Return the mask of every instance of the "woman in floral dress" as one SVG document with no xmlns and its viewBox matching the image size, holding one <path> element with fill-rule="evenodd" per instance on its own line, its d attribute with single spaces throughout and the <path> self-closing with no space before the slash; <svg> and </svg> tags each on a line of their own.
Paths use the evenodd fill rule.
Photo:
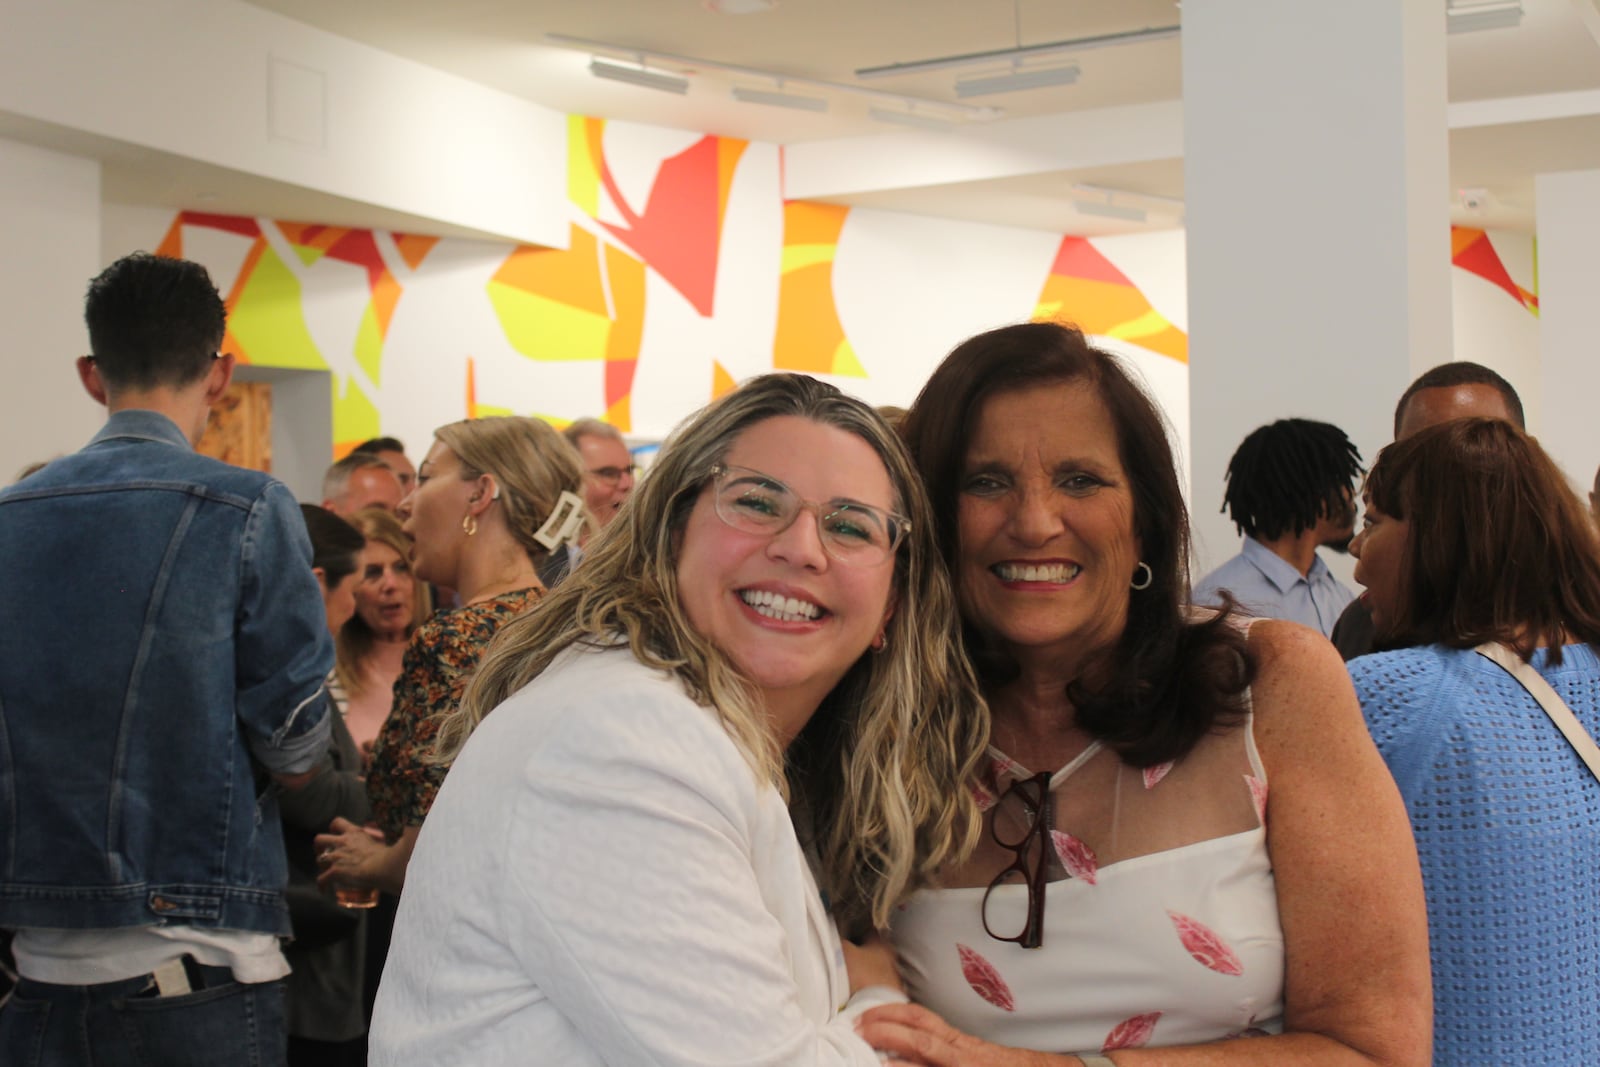
<svg viewBox="0 0 1600 1067">
<path fill-rule="evenodd" d="M 581 520 L 582 470 L 575 452 L 548 424 L 533 418 L 497 417 L 462 421 L 439 428 L 412 490 L 397 510 L 414 543 L 412 569 L 417 579 L 456 590 L 461 607 L 436 614 L 413 633 L 395 689 L 394 707 L 379 734 L 366 784 L 381 841 L 349 822 L 335 821 L 334 831 L 318 838 L 324 881 L 369 886 L 398 895 L 418 832 L 448 768 L 433 758 L 434 738 L 442 717 L 455 709 L 479 657 L 500 626 L 538 601 L 545 591 L 535 567 Z"/>
</svg>

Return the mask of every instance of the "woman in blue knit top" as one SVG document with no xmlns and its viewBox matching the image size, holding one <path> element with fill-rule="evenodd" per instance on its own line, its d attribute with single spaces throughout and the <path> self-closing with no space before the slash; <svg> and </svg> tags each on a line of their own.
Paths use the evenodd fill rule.
<svg viewBox="0 0 1600 1067">
<path fill-rule="evenodd" d="M 1382 648 L 1395 649 L 1351 661 L 1350 670 L 1371 730 L 1405 797 L 1420 852 L 1428 901 L 1435 998 L 1435 1065 L 1536 1063 L 1544 1067 L 1600 1064 L 1600 784 L 1523 683 L 1474 649 L 1490 641 L 1507 646 L 1551 686 L 1591 736 L 1600 735 L 1600 549 L 1588 516 L 1556 465 L 1534 440 L 1503 420 L 1467 419 L 1441 424 L 1388 447 L 1367 479 L 1365 524 L 1351 548 Z"/>
</svg>

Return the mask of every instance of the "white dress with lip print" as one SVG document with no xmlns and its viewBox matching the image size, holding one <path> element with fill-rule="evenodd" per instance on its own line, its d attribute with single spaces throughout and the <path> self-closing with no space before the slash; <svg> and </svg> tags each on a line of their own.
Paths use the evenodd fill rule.
<svg viewBox="0 0 1600 1067">
<path fill-rule="evenodd" d="M 1052 826 L 1041 945 L 1030 949 L 988 935 L 983 914 L 987 877 L 1006 866 L 1013 854 L 996 850 L 994 862 L 969 864 L 966 871 L 982 870 L 982 883 L 925 890 L 912 897 L 894 917 L 893 934 L 911 997 L 965 1032 L 1004 1045 L 1054 1052 L 1098 1052 L 1124 1048 L 1173 1046 L 1281 1030 L 1284 948 L 1264 823 L 1267 781 L 1247 718 L 1237 727 L 1210 734 L 1179 761 L 1145 769 L 1130 767 L 1097 742 L 1051 776 Z M 997 850 L 989 829 L 999 818 L 1003 837 L 1017 841 L 1030 818 L 1011 783 L 1034 774 L 993 747 L 988 773 L 976 788 L 987 810 L 983 849 Z M 1028 891 L 1021 883 L 997 886 L 986 906 L 990 928 L 1002 936 L 1020 933 L 1027 919 Z"/>
</svg>

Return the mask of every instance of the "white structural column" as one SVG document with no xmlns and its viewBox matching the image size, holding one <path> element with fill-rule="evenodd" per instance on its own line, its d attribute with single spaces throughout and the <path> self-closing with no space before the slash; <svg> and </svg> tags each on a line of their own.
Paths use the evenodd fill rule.
<svg viewBox="0 0 1600 1067">
<path fill-rule="evenodd" d="M 101 269 L 100 228 L 100 168 L 96 162 L 7 141 L 0 141 L 0 234 L 7 254 L 0 258 L 0 374 L 6 383 L 0 389 L 0 484 L 8 484 L 23 465 L 81 448 L 104 420 L 104 412 L 82 392 L 73 360 L 87 352 L 87 335 L 83 323 L 83 300 L 88 281 Z"/>
<path fill-rule="evenodd" d="M 1415 372 L 1452 357 L 1444 6 L 1439 0 L 1187 0 L 1182 7 L 1192 471 L 1198 576 L 1236 552 L 1237 534 L 1218 512 L 1228 458 L 1249 430 L 1280 417 L 1308 417 L 1338 424 L 1369 459 L 1390 439 L 1392 406 Z"/>
<path fill-rule="evenodd" d="M 1600 283 L 1600 170 L 1539 175 L 1536 182 L 1540 315 L 1541 416 L 1538 424 L 1529 427 L 1573 480 L 1587 492 L 1600 464 L 1600 433 L 1596 429 L 1600 400 L 1600 334 L 1595 325 L 1595 309 Z"/>
</svg>

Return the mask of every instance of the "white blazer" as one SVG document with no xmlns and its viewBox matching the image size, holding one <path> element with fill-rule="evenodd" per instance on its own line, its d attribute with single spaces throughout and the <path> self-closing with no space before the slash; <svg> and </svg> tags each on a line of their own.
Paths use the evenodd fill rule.
<svg viewBox="0 0 1600 1067">
<path fill-rule="evenodd" d="M 869 990 L 851 1001 L 841 948 L 778 792 L 755 775 L 712 711 L 692 702 L 673 677 L 644 667 L 621 645 L 607 650 L 570 650 L 484 721 L 456 761 L 420 833 L 408 874 L 373 1022 L 369 1054 L 373 1064 L 671 1065 L 675 1067 L 877 1064 L 877 1055 L 854 1033 L 852 1019 L 869 1005 L 897 998 L 886 990 Z"/>
</svg>

